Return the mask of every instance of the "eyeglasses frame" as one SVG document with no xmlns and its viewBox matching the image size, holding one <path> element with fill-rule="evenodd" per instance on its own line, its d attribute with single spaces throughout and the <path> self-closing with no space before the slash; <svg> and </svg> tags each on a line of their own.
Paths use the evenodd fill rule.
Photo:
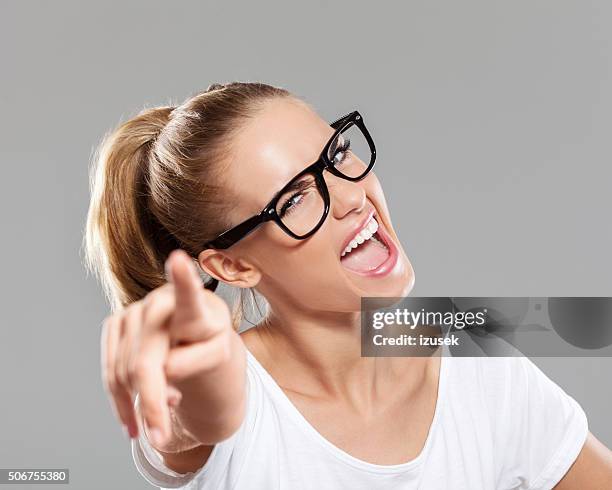
<svg viewBox="0 0 612 490">
<path fill-rule="evenodd" d="M 323 225 L 329 213 L 330 201 L 329 193 L 322 171 L 327 170 L 337 177 L 354 182 L 362 180 L 373 168 L 376 158 L 376 150 L 374 142 L 364 123 L 363 118 L 356 109 L 329 124 L 335 131 L 325 145 L 318 159 L 291 178 L 287 184 L 279 191 L 273 197 L 261 212 L 245 220 L 239 224 L 223 232 L 214 239 L 205 243 L 202 248 L 226 249 L 245 237 L 265 222 L 273 220 L 289 235 L 295 239 L 302 240 L 310 237 Z M 315 227 L 304 235 L 298 235 L 291 231 L 282 221 L 276 210 L 276 206 L 279 200 L 294 181 L 309 173 L 313 174 L 324 201 L 324 211 L 320 220 Z M 367 169 L 360 177 L 350 177 L 343 174 L 328 160 L 327 153 L 331 144 L 339 133 L 346 131 L 353 124 L 357 125 L 364 135 L 371 150 L 371 158 Z"/>
</svg>

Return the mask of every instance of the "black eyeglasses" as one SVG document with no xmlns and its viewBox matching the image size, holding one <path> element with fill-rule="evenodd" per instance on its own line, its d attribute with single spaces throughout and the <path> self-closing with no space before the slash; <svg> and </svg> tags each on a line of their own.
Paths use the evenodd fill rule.
<svg viewBox="0 0 612 490">
<path fill-rule="evenodd" d="M 289 236 L 299 240 L 305 239 L 313 235 L 323 224 L 329 212 L 330 202 L 329 192 L 323 176 L 323 170 L 327 170 L 337 177 L 351 181 L 359 181 L 369 173 L 374 165 L 376 154 L 374 142 L 365 125 L 362 117 L 358 111 L 354 111 L 329 124 L 336 130 L 324 147 L 318 159 L 296 175 L 276 194 L 260 213 L 225 231 L 212 240 L 204 244 L 203 248 L 226 249 L 249 234 L 266 221 L 274 220 Z"/>
</svg>

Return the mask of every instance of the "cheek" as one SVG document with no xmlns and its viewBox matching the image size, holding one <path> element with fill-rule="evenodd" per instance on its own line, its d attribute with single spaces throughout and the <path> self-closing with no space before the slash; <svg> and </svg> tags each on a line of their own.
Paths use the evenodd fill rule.
<svg viewBox="0 0 612 490">
<path fill-rule="evenodd" d="M 308 264 L 312 265 L 312 261 L 317 255 L 317 242 L 318 234 L 306 240 L 299 240 L 289 236 L 277 223 L 269 222 L 257 238 L 257 243 L 253 242 L 253 246 L 249 252 L 250 257 L 265 275 L 276 278 L 290 277 L 293 271 L 304 269 Z"/>
<path fill-rule="evenodd" d="M 334 248 L 334 239 L 332 235 L 331 221 L 329 218 L 312 237 L 304 240 L 298 240 L 291 237 L 275 224 L 271 225 L 259 242 L 256 253 L 254 250 L 253 257 L 265 275 L 278 281 L 299 279 L 298 283 L 304 287 L 296 286 L 304 292 L 309 289 L 318 290 L 313 285 L 327 284 L 335 282 L 334 275 L 329 273 L 337 265 Z"/>
<path fill-rule="evenodd" d="M 305 240 L 296 240 L 286 234 L 274 223 L 258 237 L 257 246 L 252 249 L 251 258 L 263 273 L 262 290 L 275 297 L 289 299 L 297 304 L 302 304 L 311 308 L 333 311 L 359 311 L 361 303 L 359 291 L 354 289 L 341 270 L 339 260 L 336 256 L 334 245 L 337 241 L 333 236 L 333 221 L 328 219 L 315 235 Z M 380 187 L 377 182 L 372 188 L 381 194 Z"/>
</svg>

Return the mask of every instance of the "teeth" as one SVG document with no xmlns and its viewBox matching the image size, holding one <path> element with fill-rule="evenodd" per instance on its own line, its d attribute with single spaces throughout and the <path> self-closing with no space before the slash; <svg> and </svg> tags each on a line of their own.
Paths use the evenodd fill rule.
<svg viewBox="0 0 612 490">
<path fill-rule="evenodd" d="M 378 223 L 373 217 L 366 225 L 353 239 L 341 254 L 343 256 L 350 252 L 361 244 L 370 239 L 371 239 L 378 228 Z"/>
</svg>

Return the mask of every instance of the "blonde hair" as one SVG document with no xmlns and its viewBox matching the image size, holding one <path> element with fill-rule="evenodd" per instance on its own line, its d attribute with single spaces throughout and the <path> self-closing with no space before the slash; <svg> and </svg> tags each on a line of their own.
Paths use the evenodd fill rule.
<svg viewBox="0 0 612 490">
<path fill-rule="evenodd" d="M 166 282 L 164 263 L 172 249 L 182 248 L 196 260 L 203 244 L 230 226 L 224 219 L 230 206 L 222 176 L 223 166 L 227 165 L 232 139 L 246 119 L 254 116 L 265 101 L 277 97 L 293 96 L 286 89 L 256 82 L 231 82 L 226 84 L 215 83 L 177 106 L 161 106 L 145 109 L 105 135 L 96 152 L 90 172 L 90 191 L 91 197 L 83 243 L 85 251 L 85 266 L 99 278 L 113 311 L 143 298 L 149 292 Z M 234 328 L 238 326 L 242 312 L 242 297 L 234 314 Z M 219 283 L 212 278 L 204 286 L 214 291 Z"/>
</svg>

